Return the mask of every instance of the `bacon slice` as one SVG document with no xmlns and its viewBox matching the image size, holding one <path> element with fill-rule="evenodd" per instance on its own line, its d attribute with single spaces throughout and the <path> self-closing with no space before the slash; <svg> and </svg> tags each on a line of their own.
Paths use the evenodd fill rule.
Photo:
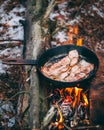
<svg viewBox="0 0 104 130">
<path fill-rule="evenodd" d="M 57 62 L 49 65 L 48 67 L 47 64 L 47 63 L 42 67 L 41 68 L 42 73 L 46 76 L 52 79 L 65 82 L 72 82 L 80 80 L 87 77 L 92 70 L 94 69 L 94 65 L 90 63 L 83 59 L 80 62 L 79 59 L 79 55 L 77 51 L 78 50 L 73 50 L 69 52 L 68 55 L 63 58 Z"/>
</svg>

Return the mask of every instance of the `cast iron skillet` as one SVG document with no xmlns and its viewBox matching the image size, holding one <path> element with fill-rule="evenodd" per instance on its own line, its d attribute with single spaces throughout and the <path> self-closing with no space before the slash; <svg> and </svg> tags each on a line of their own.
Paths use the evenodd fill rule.
<svg viewBox="0 0 104 130">
<path fill-rule="evenodd" d="M 74 86 L 78 84 L 80 84 L 89 80 L 93 78 L 95 75 L 98 69 L 99 63 L 99 61 L 95 53 L 85 47 L 81 46 L 69 45 L 62 45 L 64 46 L 60 46 L 49 49 L 42 54 L 37 60 L 33 60 L 19 59 L 11 59 L 13 58 L 8 59 L 4 59 L 3 62 L 3 63 L 7 64 L 16 65 L 35 65 L 37 69 L 37 72 L 43 76 L 44 78 L 57 87 L 70 87 Z M 84 78 L 80 80 L 72 82 L 66 82 L 54 80 L 50 78 L 45 76 L 41 71 L 40 69 L 45 63 L 49 61 L 53 62 L 59 59 L 60 59 L 67 54 L 68 54 L 69 51 L 73 50 L 75 49 L 80 53 L 78 54 L 85 58 L 85 60 L 86 60 L 91 63 L 95 65 L 94 66 L 93 72 L 92 70 L 87 78 Z"/>
</svg>

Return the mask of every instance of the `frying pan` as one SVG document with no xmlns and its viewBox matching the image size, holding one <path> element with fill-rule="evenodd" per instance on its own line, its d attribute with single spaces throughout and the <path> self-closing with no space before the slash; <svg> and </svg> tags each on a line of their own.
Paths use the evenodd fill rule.
<svg viewBox="0 0 104 130">
<path fill-rule="evenodd" d="M 99 63 L 99 61 L 95 53 L 90 50 L 87 48 L 82 46 L 70 45 L 62 45 L 64 46 L 60 46 L 49 49 L 43 53 L 42 54 L 37 60 L 22 59 L 18 59 L 8 58 L 3 60 L 3 63 L 13 65 L 35 65 L 38 73 L 48 81 L 57 87 L 70 87 L 74 86 L 78 84 L 85 83 L 87 81 L 88 81 L 94 77 L 98 69 Z M 40 68 L 46 63 L 50 61 L 52 62 L 56 61 L 60 59 L 66 55 L 67 55 L 69 51 L 74 50 L 76 49 L 78 51 L 79 55 L 81 55 L 83 57 L 89 62 L 93 64 L 94 64 L 94 69 L 89 73 L 89 77 L 88 75 L 87 77 L 80 80 L 79 80 L 72 82 L 66 82 L 54 80 L 48 77 L 47 77 L 42 73 Z"/>
</svg>

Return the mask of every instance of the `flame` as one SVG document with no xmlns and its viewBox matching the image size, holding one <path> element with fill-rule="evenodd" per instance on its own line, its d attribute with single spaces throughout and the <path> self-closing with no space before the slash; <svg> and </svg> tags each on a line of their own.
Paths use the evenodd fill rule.
<svg viewBox="0 0 104 130">
<path fill-rule="evenodd" d="M 76 88 L 72 87 L 74 88 L 66 88 L 65 91 L 67 91 L 70 95 L 70 96 L 66 96 L 66 99 L 70 101 L 71 103 L 72 101 L 70 97 L 69 99 L 69 97 L 74 94 L 74 98 L 72 106 L 73 106 L 74 109 L 77 105 L 79 103 L 82 90 L 82 88 L 74 87 Z M 84 95 L 84 97 L 85 97 L 85 96 Z M 86 98 L 87 98 L 87 97 L 86 96 Z"/>
<path fill-rule="evenodd" d="M 88 101 L 87 96 L 82 90 L 84 89 L 80 88 L 79 87 L 80 86 L 68 88 L 59 89 L 59 91 L 63 101 L 65 104 L 70 103 L 71 107 L 72 105 L 73 110 L 77 110 L 77 109 L 80 104 L 80 102 L 83 102 L 83 104 L 86 108 L 88 105 Z M 58 111 L 59 119 L 56 119 L 55 126 L 57 126 L 58 130 L 64 129 L 64 124 L 63 126 L 64 121 L 64 117 L 62 113 L 62 111 L 60 107 L 56 101 L 56 106 Z"/>
<path fill-rule="evenodd" d="M 78 35 L 78 26 L 75 26 L 74 29 L 74 34 Z"/>
<path fill-rule="evenodd" d="M 73 88 L 66 88 L 65 91 L 66 91 L 71 95 L 73 91 Z"/>
<path fill-rule="evenodd" d="M 83 39 L 81 39 L 83 38 L 78 36 L 79 30 L 77 25 L 75 26 L 70 26 L 69 24 L 68 28 L 67 37 L 68 35 L 68 40 L 63 43 L 64 44 L 73 44 L 74 42 L 74 38 L 77 38 L 76 45 L 78 46 L 82 46 Z"/>
<path fill-rule="evenodd" d="M 88 101 L 87 97 L 84 93 L 82 94 L 84 101 L 84 105 L 87 106 L 88 106 Z"/>
<path fill-rule="evenodd" d="M 82 89 L 80 88 L 75 87 L 74 90 L 75 94 L 74 95 L 73 108 L 74 108 L 78 105 L 80 100 L 80 96 Z"/>
<path fill-rule="evenodd" d="M 59 122 L 60 123 L 64 122 L 63 121 L 63 119 L 61 111 L 57 103 L 56 107 L 57 105 L 58 112 L 60 117 Z"/>
<path fill-rule="evenodd" d="M 66 100 L 64 101 L 67 101 L 72 102 L 72 101 L 71 97 L 69 97 L 72 96 L 74 93 L 74 97 L 73 104 L 72 105 L 74 109 L 77 105 L 78 104 L 79 104 L 81 97 L 81 93 L 83 89 L 81 88 L 76 87 L 74 88 L 65 88 L 65 92 L 66 90 L 69 94 L 70 96 L 69 96 L 66 96 Z M 82 95 L 84 102 L 85 106 L 88 106 L 88 100 L 86 94 L 82 93 Z"/>
<path fill-rule="evenodd" d="M 56 122 L 56 126 L 57 126 L 59 130 L 64 128 L 63 124 L 62 126 L 63 121 L 63 117 L 60 109 L 57 103 L 56 105 L 58 110 L 59 116 L 60 117 L 58 122 Z"/>
<path fill-rule="evenodd" d="M 63 89 L 60 90 L 60 93 L 63 96 L 63 91 L 65 91 L 68 92 L 69 95 L 66 95 L 65 98 L 64 102 L 70 102 L 71 103 L 71 102 L 74 102 L 72 103 L 73 108 L 75 108 L 77 106 L 77 104 L 79 104 L 81 98 L 81 94 L 82 94 L 82 96 L 84 101 L 85 106 L 88 106 L 88 100 L 87 97 L 85 93 L 81 93 L 83 89 L 82 88 L 78 88 L 79 87 L 65 88 L 65 90 Z M 71 96 L 73 96 L 74 98 L 73 101 L 72 100 Z M 60 117 L 61 117 L 61 114 L 60 114 Z M 59 112 L 60 113 L 60 112 Z M 60 119 L 61 120 L 61 119 Z M 61 121 L 60 122 L 61 122 Z"/>
<path fill-rule="evenodd" d="M 82 43 L 83 39 L 81 37 L 77 39 L 77 46 L 82 46 Z"/>
</svg>

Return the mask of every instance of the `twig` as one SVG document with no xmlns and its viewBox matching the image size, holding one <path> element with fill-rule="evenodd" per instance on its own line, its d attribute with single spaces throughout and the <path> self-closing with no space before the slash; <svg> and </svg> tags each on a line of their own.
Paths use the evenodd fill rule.
<svg viewBox="0 0 104 130">
<path fill-rule="evenodd" d="M 18 46 L 22 45 L 22 42 L 18 41 L 16 41 L 13 43 L 12 41 L 7 43 L 1 44 L 0 45 L 0 49 L 3 49 L 11 47 L 12 48 L 16 46 Z M 15 42 L 16 42 L 16 43 L 15 44 Z"/>
<path fill-rule="evenodd" d="M 64 28 L 63 26 L 64 24 L 61 26 L 56 28 L 52 34 L 51 33 L 51 37 L 54 35 L 60 30 Z"/>
<path fill-rule="evenodd" d="M 64 123 L 63 122 L 64 127 L 68 130 L 72 130 L 72 128 L 68 126 Z"/>
<path fill-rule="evenodd" d="M 77 130 L 86 129 L 93 129 L 91 128 L 95 129 L 93 128 L 99 128 L 101 126 L 99 125 L 93 125 L 95 126 L 91 125 L 93 126 L 80 126 L 73 129 L 73 130 Z"/>
<path fill-rule="evenodd" d="M 46 19 L 47 19 L 51 12 L 53 8 L 56 4 L 55 0 L 52 0 L 47 8 L 46 12 L 43 18 Z"/>
<path fill-rule="evenodd" d="M 8 27 L 17 28 L 19 26 L 17 25 L 11 25 L 7 24 L 3 23 L 5 24 L 1 23 L 0 22 L 0 27 L 3 26 L 4 27 Z"/>
<path fill-rule="evenodd" d="M 29 94 L 30 97 L 30 92 L 26 91 L 21 91 L 19 92 L 18 92 L 11 97 L 5 101 L 1 103 L 0 104 L 1 107 L 3 105 L 12 99 L 13 98 L 21 94 L 25 93 Z"/>
<path fill-rule="evenodd" d="M 94 125 L 90 126 L 81 126 L 73 128 L 72 128 L 68 126 L 64 123 L 63 122 L 64 127 L 68 130 L 75 130 L 88 129 L 93 129 L 91 128 L 95 129 L 93 128 L 99 128 L 100 126 L 101 125 L 96 125 L 92 126 Z"/>
<path fill-rule="evenodd" d="M 6 41 L 10 42 L 8 41 L 18 41 L 23 42 L 23 40 L 17 39 L 0 39 L 0 42 Z"/>
<path fill-rule="evenodd" d="M 79 7 L 79 8 L 76 14 L 75 13 L 75 17 L 77 17 L 80 10 L 84 4 L 85 0 L 83 0 L 80 6 Z"/>
</svg>

